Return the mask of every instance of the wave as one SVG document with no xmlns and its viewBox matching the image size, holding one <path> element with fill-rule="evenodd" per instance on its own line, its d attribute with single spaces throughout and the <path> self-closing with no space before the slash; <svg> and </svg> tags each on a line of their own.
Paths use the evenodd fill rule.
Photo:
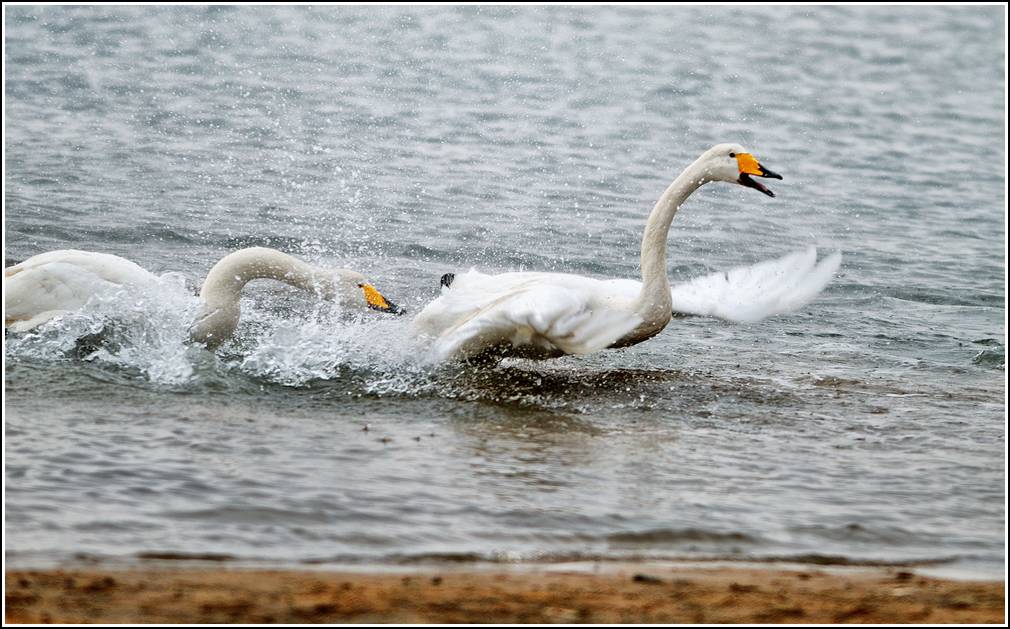
<svg viewBox="0 0 1010 629">
<path fill-rule="evenodd" d="M 90 565 L 111 564 L 134 565 L 138 562 L 203 562 L 226 563 L 234 567 L 250 565 L 284 567 L 299 565 L 306 566 L 403 566 L 485 564 L 539 564 L 627 562 L 753 563 L 762 564 L 784 563 L 813 566 L 860 567 L 924 567 L 950 565 L 960 562 L 978 561 L 975 557 L 968 555 L 925 556 L 909 558 L 874 558 L 814 553 L 780 554 L 762 554 L 740 553 L 717 554 L 644 552 L 632 553 L 557 552 L 431 552 L 411 554 L 343 554 L 295 559 L 280 559 L 268 556 L 241 556 L 227 553 L 171 550 L 143 551 L 127 555 L 76 553 L 68 557 L 40 556 L 34 553 L 7 553 L 6 559 L 11 565 L 41 567 L 49 564 L 66 566 L 67 560 Z"/>
</svg>

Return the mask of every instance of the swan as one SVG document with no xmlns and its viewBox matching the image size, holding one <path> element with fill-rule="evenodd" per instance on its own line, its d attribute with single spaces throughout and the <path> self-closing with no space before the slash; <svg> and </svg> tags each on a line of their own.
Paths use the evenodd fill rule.
<svg viewBox="0 0 1010 629">
<path fill-rule="evenodd" d="M 346 308 L 369 308 L 400 315 L 404 310 L 388 300 L 360 273 L 346 269 L 319 269 L 283 252 L 263 247 L 251 247 L 230 253 L 217 262 L 207 275 L 200 292 L 201 308 L 190 332 L 191 340 L 213 349 L 231 337 L 240 321 L 240 292 L 248 282 L 258 279 L 272 279 L 315 292 L 323 298 L 337 301 Z M 97 295 L 151 284 L 160 278 L 130 260 L 110 254 L 75 250 L 59 250 L 39 254 L 5 269 L 4 313 L 5 329 L 15 332 L 25 332 L 65 313 L 79 309 Z"/>
<path fill-rule="evenodd" d="M 570 274 L 535 272 L 514 272 L 490 275 L 473 270 L 461 275 L 446 274 L 442 279 L 441 295 L 425 307 L 410 324 L 411 335 L 432 362 L 511 357 L 542 359 L 635 345 L 661 332 L 675 313 L 718 317 L 733 322 L 748 322 L 797 309 L 812 300 L 832 278 L 842 259 L 838 252 L 816 264 L 817 252 L 814 248 L 750 266 L 704 276 L 672 288 L 667 277 L 667 235 L 675 214 L 693 192 L 706 183 L 722 181 L 742 185 L 774 197 L 774 193 L 754 177 L 781 179 L 739 144 L 724 143 L 707 150 L 672 182 L 655 205 L 648 218 L 641 245 L 641 281 L 626 279 L 599 279 Z"/>
</svg>

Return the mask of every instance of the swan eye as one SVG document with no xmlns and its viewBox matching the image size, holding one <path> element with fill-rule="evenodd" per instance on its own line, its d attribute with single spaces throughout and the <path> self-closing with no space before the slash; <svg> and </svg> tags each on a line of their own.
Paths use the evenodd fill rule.
<svg viewBox="0 0 1010 629">
<path fill-rule="evenodd" d="M 729 157 L 734 158 L 736 156 L 735 153 L 731 152 L 730 154 L 729 152 Z"/>
<path fill-rule="evenodd" d="M 364 284 L 362 283 L 358 283 L 357 286 L 359 288 L 363 288 L 364 286 Z"/>
</svg>

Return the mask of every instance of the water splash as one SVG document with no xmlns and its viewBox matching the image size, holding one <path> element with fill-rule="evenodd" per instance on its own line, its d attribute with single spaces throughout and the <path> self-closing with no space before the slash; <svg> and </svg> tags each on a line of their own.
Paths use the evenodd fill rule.
<svg viewBox="0 0 1010 629">
<path fill-rule="evenodd" d="M 199 301 L 186 286 L 185 280 L 180 274 L 166 273 L 149 285 L 138 287 L 125 287 L 93 296 L 82 308 L 55 318 L 27 333 L 9 336 L 5 343 L 6 358 L 13 361 L 60 361 L 77 359 L 116 367 L 139 374 L 153 382 L 176 386 L 191 380 L 194 370 L 190 359 L 189 328 L 199 307 Z"/>
<path fill-rule="evenodd" d="M 383 388 L 378 382 L 387 381 L 394 389 L 398 374 L 417 374 L 420 367 L 412 358 L 411 344 L 404 321 L 372 313 L 349 313 L 331 302 L 315 302 L 307 314 L 297 315 L 260 309 L 243 311 L 243 320 L 235 338 L 222 347 L 222 355 L 231 357 L 225 361 L 229 367 L 246 375 L 289 386 L 305 386 L 315 381 L 335 380 L 351 376 L 364 377 L 377 393 Z"/>
<path fill-rule="evenodd" d="M 9 336 L 5 345 L 6 357 L 14 362 L 79 360 L 113 367 L 157 384 L 175 386 L 200 383 L 203 378 L 231 374 L 284 386 L 303 387 L 316 382 L 352 378 L 358 381 L 357 394 L 388 394 L 414 392 L 426 378 L 423 366 L 414 359 L 405 321 L 374 313 L 349 313 L 335 303 L 318 301 L 305 295 L 293 308 L 283 292 L 243 298 L 242 318 L 235 337 L 224 344 L 215 356 L 189 340 L 189 331 L 201 305 L 179 274 L 168 273 L 149 286 L 117 290 L 93 297 L 84 307 L 52 320 L 30 332 Z M 205 374 L 205 367 L 217 372 Z"/>
</svg>

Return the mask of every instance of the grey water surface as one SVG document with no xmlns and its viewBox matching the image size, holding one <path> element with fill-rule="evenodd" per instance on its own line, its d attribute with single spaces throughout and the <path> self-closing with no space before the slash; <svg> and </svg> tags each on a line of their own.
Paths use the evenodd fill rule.
<svg viewBox="0 0 1010 629">
<path fill-rule="evenodd" d="M 7 265 L 51 249 L 75 248 L 120 254 L 167 278 L 164 285 L 125 299 L 101 301 L 29 334 L 5 336 L 5 546 L 8 565 L 192 555 L 291 564 L 652 558 L 788 559 L 818 563 L 945 562 L 985 575 L 1001 574 L 1005 560 L 1005 14 L 1002 7 L 172 7 L 9 6 L 5 8 L 5 256 Z M 551 270 L 605 277 L 635 277 L 644 218 L 666 185 L 710 144 L 740 141 L 785 180 L 769 182 L 778 198 L 722 183 L 704 187 L 681 208 L 669 236 L 671 281 L 757 262 L 813 245 L 845 255 L 840 273 L 818 299 L 800 311 L 746 326 L 685 317 L 639 346 L 549 362 L 510 361 L 494 368 L 424 365 L 410 348 L 405 318 L 349 314 L 270 281 L 250 285 L 237 338 L 213 354 L 185 342 L 196 286 L 215 260 L 238 247 L 265 244 L 325 266 L 357 268 L 412 314 L 437 295 L 443 272 Z"/>
</svg>

